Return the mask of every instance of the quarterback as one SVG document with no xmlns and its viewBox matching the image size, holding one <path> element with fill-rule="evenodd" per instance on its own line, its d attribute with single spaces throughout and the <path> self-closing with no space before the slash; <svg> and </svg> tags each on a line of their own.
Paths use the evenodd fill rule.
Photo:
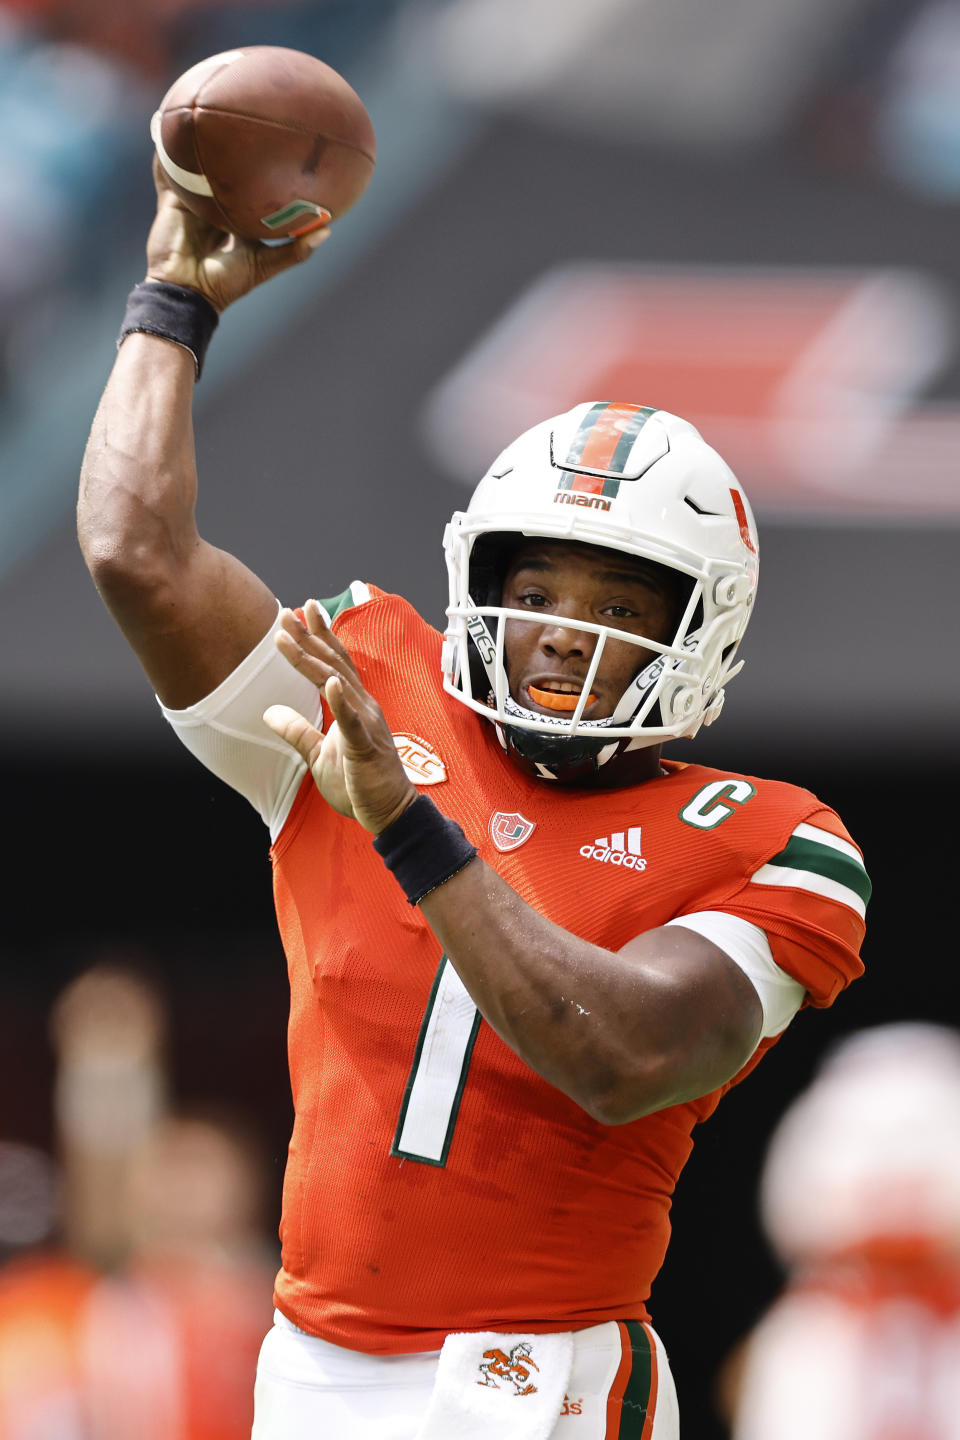
<svg viewBox="0 0 960 1440">
<path fill-rule="evenodd" d="M 79 516 L 81 544 L 97 586 L 145 669 L 171 726 L 203 763 L 251 800 L 270 829 L 276 907 L 291 981 L 289 1056 L 296 1116 L 285 1175 L 275 1325 L 263 1344 L 256 1384 L 255 1440 L 448 1440 L 453 1437 L 676 1440 L 677 1405 L 665 1350 L 646 1307 L 668 1243 L 671 1196 L 697 1126 L 756 1064 L 803 1005 L 827 1006 L 857 974 L 869 884 L 860 853 L 834 812 L 803 789 L 662 758 L 662 743 L 690 735 L 717 717 L 756 594 L 758 541 L 749 503 L 732 472 L 687 421 L 642 405 L 591 400 L 530 429 L 498 457 L 444 535 L 451 596 L 444 635 L 369 579 L 288 610 L 248 568 L 198 536 L 190 400 L 219 311 L 277 271 L 308 257 L 324 231 L 277 250 L 235 241 L 194 219 L 161 182 L 145 280 L 131 292 L 118 355 L 84 457 Z"/>
</svg>

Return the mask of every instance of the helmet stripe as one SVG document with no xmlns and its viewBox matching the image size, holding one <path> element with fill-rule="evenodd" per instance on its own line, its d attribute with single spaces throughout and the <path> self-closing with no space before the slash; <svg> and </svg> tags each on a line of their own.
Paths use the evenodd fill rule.
<svg viewBox="0 0 960 1440">
<path fill-rule="evenodd" d="M 584 474 L 570 471 L 566 471 L 561 478 L 558 489 L 571 490 L 582 493 L 614 497 L 618 493 L 620 481 L 619 480 Z"/>
<path fill-rule="evenodd" d="M 574 466 L 583 463 L 582 459 L 583 451 L 592 430 L 601 416 L 609 407 L 610 402 L 599 402 L 594 404 L 584 417 L 574 435 L 565 460 L 561 463 L 566 466 Z"/>
<path fill-rule="evenodd" d="M 560 463 L 562 468 L 580 467 L 622 473 L 639 432 L 655 410 L 650 407 L 644 407 L 618 402 L 597 402 L 585 415 L 573 438 L 565 459 Z M 616 479 L 578 474 L 564 476 L 559 483 L 561 488 L 611 497 L 617 494 L 620 482 Z"/>
<path fill-rule="evenodd" d="M 584 418 L 574 437 L 567 458 L 562 464 L 622 473 L 634 443 L 640 431 L 652 414 L 657 413 L 651 408 L 615 402 L 607 402 L 594 406 Z"/>
</svg>

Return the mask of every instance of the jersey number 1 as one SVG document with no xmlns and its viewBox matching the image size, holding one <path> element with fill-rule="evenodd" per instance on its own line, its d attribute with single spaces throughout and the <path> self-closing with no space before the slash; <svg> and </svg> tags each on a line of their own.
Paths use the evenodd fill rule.
<svg viewBox="0 0 960 1440">
<path fill-rule="evenodd" d="M 445 1165 L 481 1019 L 474 1002 L 448 959 L 444 954 L 435 978 L 420 1031 L 391 1152 L 395 1156 L 441 1167 Z"/>
</svg>

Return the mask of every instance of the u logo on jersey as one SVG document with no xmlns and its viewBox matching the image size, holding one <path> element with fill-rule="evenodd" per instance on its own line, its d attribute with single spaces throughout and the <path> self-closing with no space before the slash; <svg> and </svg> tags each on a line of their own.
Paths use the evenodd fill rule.
<svg viewBox="0 0 960 1440">
<path fill-rule="evenodd" d="M 536 827 L 534 822 L 530 822 L 518 812 L 495 812 L 491 817 L 489 827 L 491 838 L 497 849 L 502 852 L 513 851 L 528 840 Z"/>
</svg>

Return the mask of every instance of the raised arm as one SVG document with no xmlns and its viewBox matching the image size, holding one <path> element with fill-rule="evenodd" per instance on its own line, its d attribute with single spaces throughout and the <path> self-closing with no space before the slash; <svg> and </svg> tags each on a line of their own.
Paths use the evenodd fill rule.
<svg viewBox="0 0 960 1440">
<path fill-rule="evenodd" d="M 173 708 L 185 708 L 213 690 L 267 632 L 276 614 L 276 601 L 267 586 L 235 557 L 211 545 L 198 534 L 195 517 L 197 478 L 192 425 L 192 400 L 196 371 L 193 355 L 181 345 L 152 334 L 134 332 L 122 344 L 95 419 L 83 461 L 78 510 L 78 534 L 86 563 L 101 595 L 137 655 L 162 702 Z M 156 169 L 159 208 L 147 242 L 147 280 L 177 285 L 198 293 L 219 313 L 254 287 L 307 258 L 328 232 L 321 229 L 288 246 L 272 248 L 237 239 L 202 223 L 182 206 Z"/>
</svg>

